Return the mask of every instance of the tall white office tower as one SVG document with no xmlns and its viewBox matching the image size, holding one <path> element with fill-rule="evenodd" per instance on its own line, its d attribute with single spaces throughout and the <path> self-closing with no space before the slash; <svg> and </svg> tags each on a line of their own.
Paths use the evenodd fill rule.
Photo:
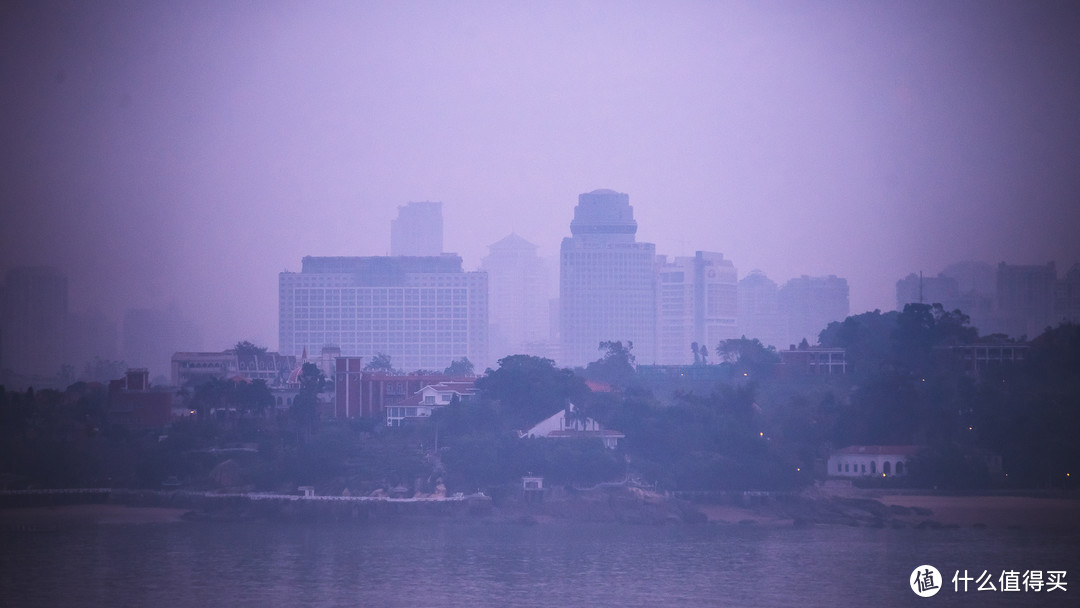
<svg viewBox="0 0 1080 608">
<path fill-rule="evenodd" d="M 580 195 L 571 224 L 571 236 L 562 240 L 560 260 L 560 320 L 562 351 L 560 363 L 573 366 L 584 365 L 601 357 L 598 344 L 602 341 L 632 342 L 637 363 L 651 364 L 657 361 L 656 339 L 657 290 L 655 244 L 635 242 L 637 226 L 627 194 L 602 189 Z"/>
</svg>

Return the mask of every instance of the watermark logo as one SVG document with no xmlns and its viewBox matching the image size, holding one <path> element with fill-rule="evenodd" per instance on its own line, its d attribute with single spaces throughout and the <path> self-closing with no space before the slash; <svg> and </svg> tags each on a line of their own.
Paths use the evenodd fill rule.
<svg viewBox="0 0 1080 608">
<path fill-rule="evenodd" d="M 909 578 L 909 583 L 912 590 L 915 594 L 921 597 L 930 597 L 936 595 L 940 590 L 942 586 L 943 580 L 940 573 L 935 567 L 928 565 L 921 565 L 914 569 Z"/>
</svg>

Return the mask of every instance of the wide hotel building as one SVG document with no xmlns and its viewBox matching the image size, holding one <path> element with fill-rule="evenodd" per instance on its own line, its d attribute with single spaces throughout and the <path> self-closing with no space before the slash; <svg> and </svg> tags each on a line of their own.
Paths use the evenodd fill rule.
<svg viewBox="0 0 1080 608">
<path fill-rule="evenodd" d="M 343 356 L 370 358 L 380 353 L 389 355 L 394 367 L 404 371 L 445 369 L 453 360 L 466 357 L 480 370 L 487 364 L 487 275 L 483 272 L 463 272 L 461 258 L 453 253 L 427 257 L 303 257 L 301 272 L 282 272 L 279 276 L 279 350 L 283 354 L 319 353 L 326 344 L 339 347 Z"/>
</svg>

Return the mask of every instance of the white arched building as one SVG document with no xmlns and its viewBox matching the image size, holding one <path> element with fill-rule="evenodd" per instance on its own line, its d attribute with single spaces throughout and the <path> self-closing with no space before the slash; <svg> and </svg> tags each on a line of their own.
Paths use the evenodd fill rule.
<svg viewBox="0 0 1080 608">
<path fill-rule="evenodd" d="M 920 450 L 919 446 L 902 445 L 900 446 L 850 446 L 833 452 L 828 461 L 828 474 L 832 476 L 849 477 L 907 475 L 909 462 Z"/>
</svg>

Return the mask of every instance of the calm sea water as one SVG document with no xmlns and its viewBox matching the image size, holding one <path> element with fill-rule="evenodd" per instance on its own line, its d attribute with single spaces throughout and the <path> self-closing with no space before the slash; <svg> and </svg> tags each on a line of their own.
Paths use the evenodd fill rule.
<svg viewBox="0 0 1080 608">
<path fill-rule="evenodd" d="M 650 527 L 614 524 L 486 525 L 476 521 L 415 524 L 192 524 L 99 525 L 53 532 L 3 534 L 0 543 L 0 606 L 104 607 L 289 606 L 470 606 L 927 606 L 932 605 L 1009 606 L 1080 605 L 1080 537 L 1014 530 L 901 530 L 836 527 L 807 529 L 701 525 Z M 1040 593 L 952 592 L 951 574 L 966 569 L 975 577 L 985 569 L 997 577 L 1004 570 L 1067 570 L 1068 592 Z M 933 598 L 918 598 L 907 585 L 912 569 L 923 564 L 935 565 L 948 579 L 943 590 Z"/>
</svg>

